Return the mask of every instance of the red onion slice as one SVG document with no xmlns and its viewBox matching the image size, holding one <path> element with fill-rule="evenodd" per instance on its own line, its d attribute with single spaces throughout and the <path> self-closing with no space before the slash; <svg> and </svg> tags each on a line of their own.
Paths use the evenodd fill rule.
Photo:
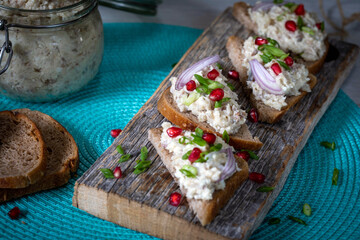
<svg viewBox="0 0 360 240">
<path fill-rule="evenodd" d="M 194 64 L 187 69 L 180 75 L 175 84 L 175 88 L 176 90 L 180 90 L 185 86 L 187 82 L 191 80 L 192 76 L 197 72 L 210 65 L 219 61 L 220 61 L 220 57 L 217 55 L 213 56 L 212 56 L 205 58 Z"/>
<path fill-rule="evenodd" d="M 276 81 L 264 67 L 263 65 L 259 63 L 256 59 L 254 59 L 249 62 L 250 63 L 251 73 L 255 80 L 261 88 L 268 92 L 276 95 L 280 95 L 284 94 L 284 92 L 276 82 Z"/>
<path fill-rule="evenodd" d="M 235 173 L 237 168 L 236 165 L 236 160 L 232 151 L 232 149 L 230 146 L 229 148 L 220 150 L 220 152 L 225 153 L 226 153 L 227 157 L 228 158 L 223 170 L 221 173 L 220 178 L 218 181 L 219 182 L 223 180 L 225 180 L 230 177 Z"/>
</svg>

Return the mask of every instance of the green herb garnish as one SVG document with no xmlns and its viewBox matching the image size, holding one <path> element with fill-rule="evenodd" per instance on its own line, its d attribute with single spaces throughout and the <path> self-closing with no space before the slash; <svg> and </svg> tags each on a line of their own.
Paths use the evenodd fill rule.
<svg viewBox="0 0 360 240">
<path fill-rule="evenodd" d="M 279 58 L 282 60 L 283 60 L 289 56 L 291 54 L 286 54 L 284 55 L 283 55 Z"/>
<path fill-rule="evenodd" d="M 264 186 L 257 188 L 256 191 L 261 192 L 270 192 L 275 189 L 273 188 L 275 187 Z"/>
<path fill-rule="evenodd" d="M 297 23 L 298 30 L 299 28 L 301 30 L 302 27 L 305 26 L 303 19 L 301 16 L 298 16 Z"/>
<path fill-rule="evenodd" d="M 268 57 L 269 56 L 264 55 L 260 55 L 261 58 L 264 63 L 264 64 L 268 63 L 273 59 Z"/>
<path fill-rule="evenodd" d="M 180 138 L 179 139 L 179 143 L 182 144 L 187 145 L 188 144 L 192 144 L 192 143 L 191 139 L 184 136 Z M 186 142 L 187 139 L 188 142 Z"/>
<path fill-rule="evenodd" d="M 202 85 L 205 85 L 206 86 L 215 81 L 213 81 L 209 79 L 207 79 L 197 74 L 194 75 L 194 76 L 198 82 Z"/>
<path fill-rule="evenodd" d="M 220 151 L 222 148 L 222 144 L 219 143 L 219 144 L 214 145 L 210 147 L 209 151 L 212 152 Z"/>
<path fill-rule="evenodd" d="M 208 88 L 213 90 L 218 88 L 222 88 L 226 87 L 222 84 L 218 82 L 214 81 L 212 83 L 208 85 Z"/>
<path fill-rule="evenodd" d="M 335 149 L 335 142 L 329 143 L 331 142 L 324 141 L 320 143 L 320 145 L 326 147 L 324 148 L 328 148 L 332 150 L 333 152 Z"/>
<path fill-rule="evenodd" d="M 198 128 L 196 128 L 195 131 L 196 135 L 200 137 L 202 137 L 204 133 L 202 129 Z"/>
<path fill-rule="evenodd" d="M 332 185 L 336 185 L 337 187 L 339 173 L 339 169 L 335 168 L 334 168 L 332 180 Z"/>
<path fill-rule="evenodd" d="M 311 216 L 312 211 L 310 205 L 306 203 L 303 205 L 303 213 L 307 216 Z"/>
<path fill-rule="evenodd" d="M 231 83 L 227 83 L 227 85 L 230 89 L 230 90 L 234 91 L 235 89 L 235 88 Z"/>
<path fill-rule="evenodd" d="M 177 64 L 179 62 L 176 62 L 172 64 L 171 67 L 174 68 Z"/>
<path fill-rule="evenodd" d="M 297 222 L 304 225 L 307 225 L 306 222 L 299 218 L 288 215 L 288 219 L 293 220 L 291 221 Z"/>
<path fill-rule="evenodd" d="M 278 15 L 280 16 L 277 16 L 276 20 L 277 18 L 277 21 L 282 21 L 283 20 L 283 16 L 282 15 Z"/>
<path fill-rule="evenodd" d="M 103 174 L 105 178 L 109 179 L 113 179 L 114 178 L 113 171 L 111 169 L 105 168 L 103 168 L 99 170 L 103 173 Z"/>
<path fill-rule="evenodd" d="M 197 174 L 197 169 L 194 167 L 190 165 L 184 165 L 180 170 L 180 172 L 184 174 L 186 176 L 191 178 L 195 178 Z"/>
<path fill-rule="evenodd" d="M 139 174 L 145 172 L 150 166 L 152 162 L 146 160 L 148 155 L 148 151 L 146 147 L 147 146 L 145 146 L 141 148 L 140 160 L 136 160 L 136 166 L 134 168 L 134 174 Z"/>
<path fill-rule="evenodd" d="M 125 162 L 129 160 L 131 156 L 130 154 L 124 154 L 126 155 L 122 155 L 119 160 L 118 163 L 120 163 Z"/>
<path fill-rule="evenodd" d="M 267 45 L 264 44 L 260 46 L 263 46 L 263 49 L 266 50 L 272 55 L 276 57 L 280 57 L 285 54 L 286 54 L 285 52 L 280 49 L 276 47 L 271 45 Z"/>
<path fill-rule="evenodd" d="M 118 145 L 116 148 L 117 152 L 121 154 L 124 154 L 124 151 L 121 145 Z"/>
<path fill-rule="evenodd" d="M 274 0 L 274 2 L 273 0 L 274 4 L 279 4 L 283 3 L 283 0 Z"/>
<path fill-rule="evenodd" d="M 223 98 L 222 100 L 218 101 L 215 102 L 214 108 L 218 108 L 222 106 L 222 103 L 226 102 L 230 100 L 230 98 Z"/>
<path fill-rule="evenodd" d="M 148 151 L 146 147 L 147 146 L 145 146 L 141 148 L 141 152 L 140 157 L 141 161 L 145 161 L 146 160 L 148 155 Z"/>
<path fill-rule="evenodd" d="M 314 30 L 308 27 L 304 26 L 300 28 L 301 30 L 302 31 L 307 33 L 311 35 L 314 35 L 315 34 Z"/>
<path fill-rule="evenodd" d="M 323 22 L 321 22 L 320 28 L 321 32 L 323 32 L 325 28 L 325 23 Z"/>
<path fill-rule="evenodd" d="M 268 43 L 273 46 L 275 47 L 277 47 L 275 46 L 280 47 L 279 43 L 275 40 L 271 38 L 267 38 Z"/>
<path fill-rule="evenodd" d="M 200 158 L 195 161 L 196 162 L 202 163 L 207 161 L 209 159 L 204 157 L 210 152 L 203 152 L 201 153 L 200 154 Z"/>
<path fill-rule="evenodd" d="M 193 150 L 190 150 L 182 156 L 183 161 L 184 160 L 187 160 L 189 157 L 192 151 Z"/>
<path fill-rule="evenodd" d="M 277 60 L 276 60 L 279 64 L 281 66 L 287 70 L 290 70 L 290 67 L 285 63 L 281 61 Z"/>
<path fill-rule="evenodd" d="M 227 143 L 229 143 L 229 141 L 230 139 L 228 134 L 226 130 L 225 129 L 222 135 L 223 140 Z"/>
<path fill-rule="evenodd" d="M 268 222 L 270 226 L 271 225 L 279 224 L 281 220 L 279 219 L 281 218 L 271 218 L 271 220 L 270 218 Z"/>
<path fill-rule="evenodd" d="M 191 93 L 184 102 L 185 105 L 188 106 L 189 106 L 200 98 L 201 95 L 196 91 L 195 91 Z"/>
<path fill-rule="evenodd" d="M 216 63 L 216 66 L 219 68 L 217 69 L 223 70 L 222 66 L 218 63 Z"/>
<path fill-rule="evenodd" d="M 194 143 L 200 146 L 206 146 L 207 142 L 200 137 L 196 135 L 192 134 L 191 135 L 194 139 L 193 138 L 192 143 Z"/>
<path fill-rule="evenodd" d="M 296 7 L 297 9 L 297 4 L 293 3 L 289 2 L 291 3 L 287 3 L 282 6 L 284 6 L 290 9 L 291 12 L 295 11 Z"/>
<path fill-rule="evenodd" d="M 259 160 L 259 158 L 254 152 L 250 150 L 243 149 L 240 151 L 244 151 L 248 152 L 251 159 Z"/>
</svg>

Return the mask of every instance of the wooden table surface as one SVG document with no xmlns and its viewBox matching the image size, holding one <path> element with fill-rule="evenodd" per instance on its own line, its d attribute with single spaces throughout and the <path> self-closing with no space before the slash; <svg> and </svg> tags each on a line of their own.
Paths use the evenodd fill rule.
<svg viewBox="0 0 360 240">
<path fill-rule="evenodd" d="M 104 22 L 150 22 L 191 27 L 201 29 L 205 29 L 212 21 L 228 7 L 233 5 L 236 0 L 184 0 L 180 1 L 172 0 L 163 0 L 161 4 L 158 7 L 158 12 L 156 16 L 144 16 L 100 6 L 100 11 Z M 358 58 L 355 66 L 343 85 L 342 88 L 353 100 L 356 104 L 360 105 L 360 96 L 359 92 L 360 88 L 360 80 L 358 76 L 360 76 L 360 58 Z M 345 41 L 360 45 L 360 22 L 355 22 L 346 28 L 350 35 L 344 39 Z M 335 22 L 340 22 L 340 17 L 335 0 L 332 1 L 324 1 L 324 8 L 327 15 Z M 350 16 L 354 11 L 360 9 L 360 0 L 341 0 L 345 16 Z M 319 2 L 316 0 L 303 0 L 301 1 L 295 0 L 295 2 L 304 2 L 305 8 L 317 13 L 320 19 L 322 19 L 319 7 Z M 335 31 L 329 24 L 326 24 L 326 31 L 330 33 Z M 254 3 L 254 0 L 244 0 L 242 1 Z"/>
</svg>

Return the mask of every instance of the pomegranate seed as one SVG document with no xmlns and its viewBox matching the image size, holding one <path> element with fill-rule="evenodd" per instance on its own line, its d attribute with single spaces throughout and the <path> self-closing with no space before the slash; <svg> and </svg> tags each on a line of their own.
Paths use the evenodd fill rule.
<svg viewBox="0 0 360 240">
<path fill-rule="evenodd" d="M 169 200 L 170 205 L 175 206 L 179 206 L 181 201 L 181 197 L 182 197 L 180 193 L 176 192 L 175 192 L 171 194 Z"/>
<path fill-rule="evenodd" d="M 238 72 L 234 70 L 230 70 L 228 73 L 228 77 L 234 80 L 238 80 L 239 78 L 239 73 Z"/>
<path fill-rule="evenodd" d="M 246 151 L 241 151 L 237 153 L 236 152 L 236 156 L 237 156 L 243 159 L 247 162 L 250 158 L 250 154 Z"/>
<path fill-rule="evenodd" d="M 301 14 L 301 16 L 305 15 L 305 11 L 304 6 L 303 4 L 299 4 L 295 10 L 296 11 L 294 11 L 296 15 L 300 16 Z"/>
<path fill-rule="evenodd" d="M 248 115 L 248 119 L 252 122 L 258 122 L 258 114 L 256 109 L 254 108 L 253 108 L 249 111 Z"/>
<path fill-rule="evenodd" d="M 289 56 L 285 58 L 284 61 L 288 66 L 292 66 L 294 62 L 292 58 L 292 57 Z"/>
<path fill-rule="evenodd" d="M 114 177 L 118 179 L 122 177 L 122 172 L 120 167 L 118 167 L 120 166 L 116 167 L 113 173 Z"/>
<path fill-rule="evenodd" d="M 277 63 L 273 63 L 271 66 L 271 68 L 277 76 L 278 75 L 282 72 L 280 65 Z"/>
<path fill-rule="evenodd" d="M 316 23 L 316 27 L 320 30 L 321 30 L 321 24 L 323 23 Z"/>
<path fill-rule="evenodd" d="M 218 101 L 222 100 L 224 96 L 224 92 L 223 89 L 219 88 L 212 90 L 209 96 L 210 100 L 214 101 Z"/>
<path fill-rule="evenodd" d="M 255 40 L 255 44 L 257 45 L 261 45 L 269 43 L 268 42 L 268 40 L 260 37 L 257 37 Z"/>
<path fill-rule="evenodd" d="M 196 89 L 196 85 L 195 81 L 191 80 L 190 81 L 186 83 L 186 89 L 189 91 L 194 91 Z"/>
<path fill-rule="evenodd" d="M 207 78 L 211 80 L 215 80 L 219 75 L 219 72 L 215 69 L 211 70 L 207 75 Z"/>
<path fill-rule="evenodd" d="M 199 159 L 200 157 L 200 155 L 202 151 L 198 148 L 194 148 L 190 154 L 188 159 L 190 159 L 188 160 L 192 163 Z"/>
<path fill-rule="evenodd" d="M 10 218 L 14 220 L 19 218 L 20 213 L 20 209 L 17 207 L 15 207 L 9 211 L 8 214 Z"/>
<path fill-rule="evenodd" d="M 215 140 L 216 140 L 216 136 L 214 134 L 210 133 L 204 133 L 202 137 L 203 141 L 204 140 L 209 144 L 214 144 Z"/>
<path fill-rule="evenodd" d="M 178 136 L 182 133 L 183 130 L 181 128 L 175 127 L 171 127 L 167 129 L 167 133 L 169 137 L 174 138 Z"/>
<path fill-rule="evenodd" d="M 297 26 L 295 22 L 291 20 L 287 21 L 286 20 L 285 27 L 286 29 L 292 32 L 295 32 L 297 28 Z"/>
<path fill-rule="evenodd" d="M 249 174 L 249 179 L 252 181 L 259 183 L 264 183 L 265 179 L 265 175 L 261 174 L 262 173 L 253 172 Z"/>
<path fill-rule="evenodd" d="M 111 129 L 110 135 L 114 138 L 115 138 L 123 131 L 120 129 L 113 129 L 112 131 Z"/>
</svg>

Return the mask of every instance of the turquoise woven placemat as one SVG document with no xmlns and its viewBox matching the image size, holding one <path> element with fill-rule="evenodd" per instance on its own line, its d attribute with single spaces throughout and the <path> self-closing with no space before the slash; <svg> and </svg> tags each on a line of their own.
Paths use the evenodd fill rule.
<svg viewBox="0 0 360 240">
<path fill-rule="evenodd" d="M 83 174 L 91 165 L 111 144 L 113 140 L 108 132 L 115 128 L 123 128 L 152 94 L 171 69 L 171 64 L 176 63 L 200 34 L 201 30 L 157 24 L 125 23 L 121 24 L 105 24 L 105 51 L 101 70 L 95 79 L 84 89 L 78 93 L 54 103 L 38 104 L 16 102 L 0 96 L 0 110 L 28 107 L 42 111 L 52 116 L 65 126 L 74 137 L 79 147 L 80 156 L 79 177 Z M 252 239 L 360 239 L 360 155 L 359 151 L 360 139 L 360 110 L 341 90 L 334 102 L 319 123 L 299 157 L 282 191 L 262 224 L 253 235 Z M 57 189 L 31 195 L 0 205 L 0 239 L 156 239 L 147 235 L 121 227 L 88 214 L 72 206 L 73 187 L 76 179 L 72 178 L 66 186 Z M 16 205 L 24 212 L 20 220 L 10 220 L 6 213 Z M 331 179 L 334 166 L 340 169 L 339 186 L 331 186 Z M 338 148 L 334 151 L 318 146 L 322 140 L 335 141 Z M 308 218 L 301 213 L 302 203 L 310 203 L 314 214 Z M 287 214 L 305 219 L 309 226 L 303 226 L 286 219 Z M 281 224 L 274 226 L 268 225 L 266 220 L 272 217 L 281 217 Z"/>
</svg>

